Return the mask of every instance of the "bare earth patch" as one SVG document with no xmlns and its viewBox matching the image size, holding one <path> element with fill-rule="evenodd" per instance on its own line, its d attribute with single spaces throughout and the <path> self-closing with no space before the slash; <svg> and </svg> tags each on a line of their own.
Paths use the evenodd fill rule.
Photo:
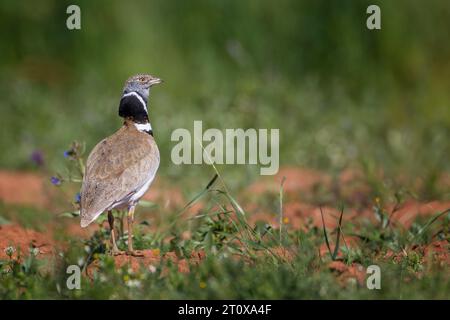
<svg viewBox="0 0 450 320">
<path fill-rule="evenodd" d="M 20 251 L 22 257 L 30 254 L 28 249 L 33 248 L 38 249 L 37 254 L 37 258 L 50 257 L 55 253 L 55 242 L 53 239 L 51 234 L 38 232 L 33 230 L 27 229 L 15 224 L 9 224 L 7 225 L 0 225 L 0 259 L 6 259 L 9 257 L 6 255 L 5 248 L 12 246 L 15 250 L 14 257 L 15 259 Z"/>
<path fill-rule="evenodd" d="M 44 177 L 41 175 L 33 173 L 5 171 L 0 171 L 0 200 L 8 204 L 17 204 L 31 206 L 39 208 L 43 208 L 48 207 L 50 199 L 44 188 Z"/>
<path fill-rule="evenodd" d="M 285 177 L 284 190 L 283 216 L 281 222 L 284 228 L 308 231 L 312 228 L 322 228 L 322 212 L 325 226 L 329 231 L 330 237 L 334 239 L 340 213 L 338 209 L 329 205 L 320 206 L 311 201 L 309 195 L 314 194 L 319 190 L 335 194 L 356 206 L 344 209 L 343 222 L 357 225 L 362 223 L 379 224 L 373 212 L 373 204 L 368 197 L 370 189 L 359 170 L 345 170 L 335 178 L 318 171 L 303 168 L 285 167 L 275 176 L 261 178 L 252 184 L 243 194 L 246 200 L 242 204 L 249 214 L 247 218 L 251 226 L 263 221 L 275 228 L 279 228 L 280 220 L 278 212 L 267 209 L 267 205 L 261 205 L 251 200 L 255 198 L 260 199 L 268 195 L 278 197 L 281 180 Z M 59 244 L 52 238 L 57 230 L 75 239 L 88 239 L 99 227 L 96 223 L 86 229 L 80 228 L 78 218 L 61 222 L 48 224 L 48 232 L 40 232 L 24 228 L 17 224 L 0 225 L 0 259 L 8 259 L 5 249 L 11 245 L 16 249 L 15 258 L 19 249 L 23 257 L 29 255 L 29 248 L 37 248 L 37 258 L 53 257 Z M 48 178 L 38 174 L 30 173 L 0 171 L 0 200 L 7 204 L 30 206 L 38 208 L 51 208 L 52 198 L 48 188 Z M 157 250 L 143 250 L 143 257 L 133 257 L 124 255 L 113 257 L 117 268 L 126 266 L 137 272 L 141 267 L 153 272 L 164 261 L 172 261 L 181 273 L 189 272 L 191 266 L 199 264 L 205 257 L 205 252 L 196 252 L 188 259 L 181 259 L 173 252 L 162 254 Z M 414 200 L 408 200 L 400 205 L 386 204 L 382 207 L 387 213 L 391 213 L 393 227 L 409 228 L 418 217 L 430 218 L 437 213 L 450 208 L 450 201 L 435 201 L 424 203 Z M 143 199 L 157 203 L 164 210 L 177 210 L 183 207 L 187 202 L 181 190 L 159 179 Z M 450 265 L 449 248 L 448 242 L 443 240 L 435 240 L 427 245 L 409 248 L 423 257 L 424 262 L 432 261 L 444 266 Z M 365 269 L 360 265 L 355 263 L 348 265 L 340 261 L 333 261 L 327 266 L 338 278 L 343 285 L 350 281 L 355 281 L 361 285 L 366 276 Z M 281 247 L 271 248 L 273 254 L 290 263 L 295 257 L 296 251 Z M 198 214 L 204 207 L 204 203 L 198 201 L 183 215 L 183 219 Z M 341 245 L 356 249 L 360 243 L 359 238 L 346 235 Z M 405 253 L 398 252 L 388 252 L 383 259 L 400 260 Z M 322 258 L 329 254 L 327 246 L 323 242 L 316 250 Z M 86 269 L 89 276 L 99 267 L 97 259 Z M 182 236 L 188 239 L 192 236 L 186 233 Z M 342 258 L 342 252 L 339 252 L 337 258 Z M 445 175 L 445 183 L 449 180 Z"/>
<path fill-rule="evenodd" d="M 142 267 L 149 272 L 153 273 L 162 261 L 170 261 L 177 266 L 178 272 L 182 273 L 186 273 L 190 272 L 190 265 L 197 265 L 204 259 L 205 255 L 202 251 L 192 253 L 190 259 L 181 259 L 173 252 L 168 252 L 164 254 L 160 253 L 159 249 L 147 249 L 140 252 L 144 255 L 141 257 L 125 255 L 119 255 L 114 257 L 115 265 L 117 269 L 124 267 L 130 268 L 134 272 L 138 272 Z M 90 278 L 93 278 L 93 274 L 99 267 L 99 260 L 96 260 L 87 267 L 87 273 Z M 163 268 L 162 275 L 167 274 L 168 270 Z"/>
</svg>

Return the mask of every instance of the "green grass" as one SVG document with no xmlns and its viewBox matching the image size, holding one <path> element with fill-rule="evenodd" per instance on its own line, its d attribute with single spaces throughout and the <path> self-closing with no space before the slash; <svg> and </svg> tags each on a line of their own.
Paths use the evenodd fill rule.
<svg viewBox="0 0 450 320">
<path fill-rule="evenodd" d="M 347 199 L 337 192 L 320 186 L 312 195 L 286 195 L 285 201 L 303 201 L 319 206 L 358 208 L 371 206 L 377 196 L 385 203 L 403 202 L 412 198 L 421 201 L 450 199 L 450 185 L 441 183 L 443 174 L 449 172 L 450 134 L 450 74 L 448 34 L 450 6 L 447 0 L 432 0 L 424 7 L 423 1 L 377 1 L 382 11 L 382 31 L 369 31 L 365 28 L 366 10 L 371 1 L 244 1 L 233 0 L 224 2 L 197 0 L 188 3 L 138 0 L 132 5 L 119 1 L 78 1 L 82 11 L 82 30 L 70 32 L 65 27 L 65 9 L 70 2 L 48 0 L 35 7 L 21 1 L 3 1 L 0 5 L 0 109 L 0 168 L 7 170 L 34 170 L 50 176 L 58 172 L 65 176 L 77 170 L 67 171 L 63 154 L 74 140 L 85 141 L 87 153 L 100 141 L 122 125 L 117 111 L 123 83 L 131 74 L 148 72 L 164 79 L 165 83 L 152 91 L 150 101 L 150 119 L 161 154 L 161 164 L 158 174 L 164 181 L 180 189 L 188 199 L 193 199 L 216 171 L 205 165 L 175 165 L 170 161 L 171 133 L 178 128 L 192 129 L 194 120 L 202 120 L 205 128 L 280 128 L 280 165 L 319 169 L 330 175 L 338 190 L 338 175 L 346 168 L 360 168 L 370 189 L 362 199 Z M 430 221 L 419 220 L 408 230 L 391 229 L 382 207 L 373 211 L 383 222 L 379 225 L 342 223 L 342 235 L 358 234 L 363 240 L 359 248 L 347 248 L 341 238 L 339 251 L 345 263 L 380 264 L 383 270 L 382 291 L 370 291 L 354 282 L 342 286 L 328 266 L 331 256 L 317 257 L 318 246 L 325 242 L 323 229 L 319 228 L 298 231 L 285 227 L 282 231 L 260 224 L 254 229 L 248 226 L 233 197 L 246 200 L 244 189 L 258 177 L 259 167 L 223 165 L 216 167 L 229 188 L 203 191 L 202 198 L 207 204 L 200 217 L 191 219 L 175 210 L 164 211 L 160 208 L 141 208 L 142 218 L 158 228 L 152 233 L 144 224 L 135 229 L 136 245 L 140 248 L 159 248 L 162 254 L 175 251 L 182 258 L 197 250 L 204 250 L 209 257 L 188 274 L 181 274 L 167 261 L 153 273 L 143 271 L 129 276 L 124 268 L 119 274 L 105 253 L 108 230 L 102 229 L 86 243 L 74 238 L 64 256 L 43 266 L 30 260 L 27 267 L 15 261 L 1 261 L 0 298 L 394 298 L 449 298 L 448 270 L 424 264 L 421 255 L 410 248 L 429 243 L 435 233 L 448 242 L 448 214 L 444 214 L 419 233 Z M 95 251 L 102 265 L 93 283 L 84 277 L 81 291 L 65 290 L 65 266 L 86 258 Z M 37 230 L 58 220 L 54 212 L 1 204 L 0 216 Z M 281 203 L 276 194 L 251 198 L 264 210 L 277 213 Z M 294 259 L 288 264 L 269 253 L 280 246 L 294 249 Z M 387 250 L 405 253 L 398 262 L 380 259 Z M 43 166 L 36 166 L 30 159 L 31 152 L 41 150 L 45 161 Z M 123 277 L 139 278 L 141 288 L 128 288 Z M 66 204 L 72 203 L 74 190 L 69 188 L 59 202 Z M 327 230 L 332 253 L 336 240 L 336 230 Z M 189 230 L 193 236 L 186 240 L 180 235 Z M 160 277 L 163 268 L 169 269 L 167 276 Z M 118 244 L 125 246 L 126 234 Z M 243 258 L 235 261 L 235 253 Z"/>
<path fill-rule="evenodd" d="M 7 151 L 0 156 L 0 168 L 36 170 L 29 157 L 33 150 L 42 150 L 49 171 L 63 167 L 63 152 L 74 139 L 85 141 L 88 150 L 122 124 L 116 113 L 123 83 L 132 73 L 149 72 L 166 79 L 164 85 L 154 88 L 151 98 L 150 116 L 161 154 L 160 175 L 189 188 L 197 176 L 207 180 L 210 173 L 203 165 L 176 166 L 170 161 L 171 133 L 178 128 L 192 128 L 194 120 L 203 120 L 205 128 L 281 128 L 280 164 L 320 168 L 334 174 L 348 167 L 364 167 L 368 176 L 384 171 L 386 181 L 376 181 L 379 190 L 393 183 L 398 176 L 408 176 L 407 185 L 420 180 L 423 186 L 417 193 L 423 198 L 449 198 L 450 191 L 437 186 L 441 173 L 450 169 L 446 156 L 450 151 L 448 139 L 450 129 L 448 44 L 447 37 L 449 6 L 446 1 L 434 0 L 423 11 L 421 1 L 379 1 L 383 14 L 383 30 L 371 33 L 365 27 L 367 1 L 347 1 L 331 4 L 327 1 L 283 1 L 280 5 L 270 1 L 254 2 L 229 1 L 225 4 L 198 0 L 187 6 L 179 3 L 162 1 L 139 1 L 131 9 L 120 2 L 80 1 L 83 17 L 83 29 L 78 32 L 68 32 L 63 21 L 64 3 L 49 0 L 42 3 L 39 10 L 29 10 L 27 3 L 9 1 L 1 4 L 0 29 L 3 33 L 0 85 L 2 108 L 0 146 Z M 227 179 L 231 187 L 241 187 L 259 175 L 257 166 L 226 166 Z M 5 32 L 12 23 L 21 26 L 12 32 Z"/>
<path fill-rule="evenodd" d="M 37 209 L 31 206 L 26 207 L 19 205 L 7 205 L 0 201 L 0 225 L 13 222 L 18 223 L 23 226 L 27 228 L 35 229 L 39 231 L 45 230 L 45 225 L 52 221 L 54 219 L 54 215 L 47 210 L 43 209 Z"/>
<path fill-rule="evenodd" d="M 109 231 L 99 220 L 100 228 L 91 238 L 84 240 L 68 237 L 69 245 L 51 261 L 36 260 L 32 255 L 20 262 L 15 259 L 0 261 L 0 298 L 5 299 L 160 299 L 428 299 L 448 299 L 450 295 L 448 267 L 425 256 L 416 248 L 440 239 L 448 243 L 450 218 L 448 211 L 437 213 L 434 217 L 417 221 L 407 230 L 369 223 L 362 221 L 359 227 L 343 222 L 340 229 L 323 231 L 319 228 L 309 228 L 305 231 L 283 228 L 281 238 L 279 229 L 260 225 L 253 227 L 247 224 L 247 213 L 243 215 L 242 209 L 219 179 L 213 179 L 193 202 L 201 200 L 206 203 L 205 209 L 192 217 L 185 216 L 183 211 L 168 211 L 162 220 L 152 219 L 157 225 L 158 232 L 150 232 L 146 224 L 139 224 L 135 229 L 135 249 L 158 249 L 162 257 L 170 251 L 180 259 L 187 259 L 190 273 L 180 273 L 177 264 L 168 259 L 164 259 L 150 270 L 148 265 L 135 272 L 126 265 L 118 269 L 109 253 Z M 331 260 L 341 261 L 349 266 L 355 263 L 364 267 L 375 264 L 381 267 L 382 290 L 368 290 L 363 282 L 359 283 L 354 279 L 341 280 L 337 271 L 329 269 Z M 67 278 L 66 269 L 68 265 L 77 264 L 84 269 L 96 260 L 96 266 L 88 277 L 84 272 L 80 290 L 68 290 L 65 284 Z M 363 239 L 356 247 L 348 247 L 344 238 L 351 233 Z M 318 255 L 318 247 L 326 241 L 330 242 L 330 255 Z M 195 252 L 204 252 L 206 257 L 198 264 L 189 259 Z M 128 235 L 124 232 L 119 232 L 118 247 L 125 248 Z M 147 209 L 141 208 L 140 220 L 145 220 L 153 215 Z M 283 247 L 293 258 L 287 259 L 275 252 Z M 187 230 L 192 236 L 186 239 L 180 235 Z M 394 252 L 397 258 L 384 256 L 390 251 Z"/>
<path fill-rule="evenodd" d="M 200 245 L 208 257 L 198 265 L 194 264 L 190 266 L 191 271 L 188 275 L 180 273 L 177 266 L 169 261 L 157 264 L 153 274 L 146 267 L 137 272 L 133 272 L 126 266 L 120 269 L 115 268 L 112 258 L 107 254 L 98 252 L 99 267 L 92 280 L 84 275 L 82 279 L 82 289 L 72 291 L 65 288 L 67 276 L 65 272 L 66 266 L 77 262 L 81 258 L 86 259 L 87 254 L 84 245 L 74 239 L 69 249 L 50 272 L 40 270 L 36 264 L 27 260 L 20 265 L 13 261 L 2 261 L 0 283 L 0 296 L 4 299 L 22 299 L 26 298 L 61 299 L 83 298 L 88 299 L 259 299 L 421 299 L 448 299 L 450 295 L 447 266 L 424 266 L 416 253 L 412 253 L 398 262 L 394 262 L 376 258 L 376 253 L 385 251 L 390 245 L 384 244 L 373 245 L 369 243 L 359 249 L 363 252 L 355 256 L 344 250 L 344 261 L 356 261 L 364 265 L 380 264 L 382 272 L 382 289 L 372 291 L 354 281 L 349 281 L 343 284 L 337 281 L 335 273 L 327 268 L 330 259 L 317 257 L 317 245 L 322 241 L 321 231 L 304 232 L 288 232 L 289 243 L 294 242 L 299 244 L 295 249 L 295 258 L 288 263 L 275 258 L 261 248 L 256 251 L 264 254 L 260 256 L 243 254 L 245 259 L 235 259 L 230 255 L 233 251 L 226 247 L 211 246 L 210 240 L 201 237 L 191 241 L 174 240 L 170 245 L 160 245 L 162 254 L 176 249 L 181 258 L 190 256 L 190 250 Z M 147 247 L 150 242 L 153 248 L 158 247 L 158 242 L 148 238 L 148 241 L 136 241 L 137 247 Z M 199 225 L 199 233 L 212 226 L 206 222 Z M 100 239 L 106 241 L 106 234 L 90 241 L 91 245 Z M 270 250 L 270 242 L 263 244 Z M 423 275 L 418 276 L 417 271 L 424 271 Z M 292 246 L 284 245 L 292 251 Z M 24 266 L 31 263 L 32 267 Z"/>
</svg>

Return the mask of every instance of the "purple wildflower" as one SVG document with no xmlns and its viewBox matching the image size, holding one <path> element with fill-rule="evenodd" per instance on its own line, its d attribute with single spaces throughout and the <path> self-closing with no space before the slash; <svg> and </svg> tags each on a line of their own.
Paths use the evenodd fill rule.
<svg viewBox="0 0 450 320">
<path fill-rule="evenodd" d="M 80 203 L 81 199 L 81 194 L 79 193 L 78 192 L 75 196 L 75 203 Z"/>
<path fill-rule="evenodd" d="M 55 185 L 60 185 L 62 181 L 57 177 L 53 176 L 52 175 L 51 180 L 50 178 L 52 184 Z"/>
<path fill-rule="evenodd" d="M 64 152 L 64 157 L 67 158 L 73 158 L 76 154 L 76 153 L 73 148 L 65 151 Z"/>
<path fill-rule="evenodd" d="M 36 165 L 38 166 L 42 166 L 44 164 L 44 160 L 43 153 L 39 150 L 34 150 L 31 154 L 30 156 L 30 160 Z"/>
</svg>

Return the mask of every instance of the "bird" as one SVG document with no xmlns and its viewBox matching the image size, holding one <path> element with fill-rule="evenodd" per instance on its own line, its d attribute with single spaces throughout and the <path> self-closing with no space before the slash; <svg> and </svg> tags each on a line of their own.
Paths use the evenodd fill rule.
<svg viewBox="0 0 450 320">
<path fill-rule="evenodd" d="M 113 134 L 100 141 L 92 150 L 87 159 L 81 188 L 80 215 L 81 219 L 80 224 L 83 229 L 98 218 L 102 213 L 107 212 L 112 247 L 111 254 L 118 255 L 143 256 L 142 252 L 133 249 L 132 232 L 135 208 L 141 198 L 149 188 L 154 179 L 160 164 L 160 157 L 159 150 L 153 135 L 152 127 L 149 120 L 148 105 L 151 86 L 162 83 L 162 79 L 146 74 L 139 74 L 129 78 L 125 83 L 122 96 L 119 105 L 119 116 L 123 118 L 123 125 Z M 128 242 L 128 250 L 122 251 L 118 250 L 116 235 L 114 229 L 114 222 L 113 209 L 120 210 L 127 210 Z"/>
</svg>

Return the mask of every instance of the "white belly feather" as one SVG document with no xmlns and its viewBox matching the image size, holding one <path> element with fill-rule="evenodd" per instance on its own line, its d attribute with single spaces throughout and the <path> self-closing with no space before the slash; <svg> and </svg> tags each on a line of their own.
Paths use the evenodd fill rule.
<svg viewBox="0 0 450 320">
<path fill-rule="evenodd" d="M 146 182 L 136 193 L 132 195 L 130 201 L 133 202 L 137 202 L 146 192 L 149 188 L 154 178 L 154 176 Z"/>
<path fill-rule="evenodd" d="M 131 206 L 134 206 L 139 200 L 146 192 L 149 188 L 154 179 L 155 175 L 153 175 L 147 181 L 141 188 L 137 189 L 137 190 L 126 197 L 120 200 L 115 202 L 109 207 L 105 210 L 108 211 L 114 209 L 127 209 Z"/>
</svg>

